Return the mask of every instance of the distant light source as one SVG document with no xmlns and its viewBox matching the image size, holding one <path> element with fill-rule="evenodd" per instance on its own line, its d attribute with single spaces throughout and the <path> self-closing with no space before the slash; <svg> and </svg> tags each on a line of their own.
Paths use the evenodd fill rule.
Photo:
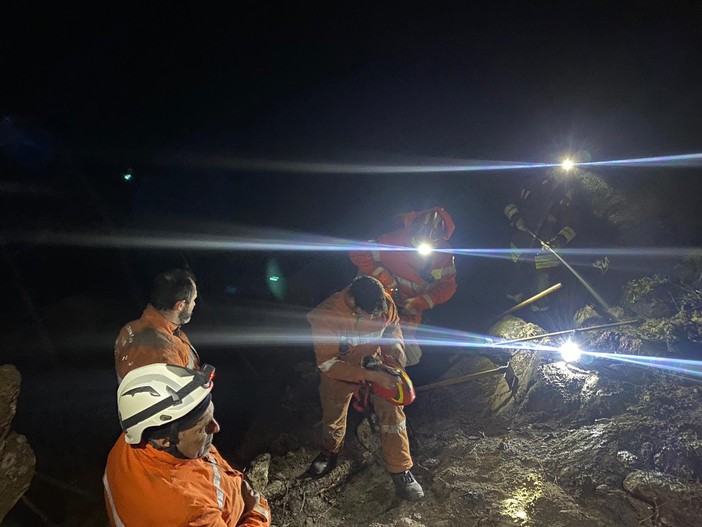
<svg viewBox="0 0 702 527">
<path fill-rule="evenodd" d="M 128 182 L 132 180 L 133 178 L 133 173 L 131 169 L 128 169 L 122 176 L 122 177 L 125 182 Z"/>
<path fill-rule="evenodd" d="M 571 159 L 565 158 L 561 164 L 561 167 L 566 171 L 568 171 L 572 169 L 574 165 L 573 161 Z"/>
<path fill-rule="evenodd" d="M 417 250 L 420 254 L 424 256 L 428 255 L 433 251 L 433 247 L 430 245 L 426 243 L 421 243 L 421 244 L 417 246 Z"/>
<path fill-rule="evenodd" d="M 266 277 L 268 288 L 275 299 L 282 300 L 285 298 L 286 290 L 286 283 L 287 281 L 284 273 L 279 263 L 276 258 L 270 258 L 266 264 Z"/>
<path fill-rule="evenodd" d="M 581 356 L 581 351 L 578 345 L 574 341 L 568 340 L 560 347 L 560 352 L 562 357 L 564 361 L 569 363 L 578 361 Z"/>
</svg>

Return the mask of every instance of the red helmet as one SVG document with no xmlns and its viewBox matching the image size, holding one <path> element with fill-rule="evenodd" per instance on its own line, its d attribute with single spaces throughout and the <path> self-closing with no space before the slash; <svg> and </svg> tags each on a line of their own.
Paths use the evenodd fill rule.
<svg viewBox="0 0 702 527">
<path fill-rule="evenodd" d="M 437 210 L 431 210 L 416 218 L 412 224 L 412 231 L 413 237 L 419 241 L 436 242 L 447 237 L 447 228 L 445 220 Z"/>
<path fill-rule="evenodd" d="M 387 390 L 383 388 L 375 383 L 371 383 L 373 391 L 375 394 L 384 399 L 397 406 L 407 406 L 413 403 L 416 397 L 412 381 L 404 370 L 397 369 L 397 387 L 393 390 Z"/>
</svg>

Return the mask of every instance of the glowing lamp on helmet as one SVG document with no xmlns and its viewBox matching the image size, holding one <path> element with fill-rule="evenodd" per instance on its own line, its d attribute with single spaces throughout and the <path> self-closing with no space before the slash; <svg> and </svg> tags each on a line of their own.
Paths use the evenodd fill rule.
<svg viewBox="0 0 702 527">
<path fill-rule="evenodd" d="M 430 254 L 434 249 L 431 245 L 425 242 L 423 242 L 418 244 L 417 249 L 418 253 L 423 256 L 426 256 Z"/>
<path fill-rule="evenodd" d="M 569 171 L 573 168 L 574 164 L 574 163 L 571 159 L 567 158 L 562 161 L 561 166 L 565 171 Z"/>
<path fill-rule="evenodd" d="M 578 361 L 581 356 L 581 351 L 577 343 L 571 340 L 568 340 L 561 346 L 559 350 L 564 361 L 569 363 Z"/>
</svg>

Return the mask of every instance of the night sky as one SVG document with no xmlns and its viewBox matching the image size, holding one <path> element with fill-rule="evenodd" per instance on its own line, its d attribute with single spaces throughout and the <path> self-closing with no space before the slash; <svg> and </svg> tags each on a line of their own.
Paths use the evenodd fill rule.
<svg viewBox="0 0 702 527">
<path fill-rule="evenodd" d="M 485 3 L 472 9 L 439 3 L 427 9 L 409 9 L 407 4 L 309 3 L 237 2 L 235 8 L 155 6 L 149 9 L 121 4 L 71 9 L 5 6 L 2 18 L 2 114 L 21 117 L 50 134 L 60 145 L 73 150 L 99 149 L 102 155 L 149 158 L 161 149 L 216 148 L 227 153 L 283 158 L 352 156 L 386 154 L 472 159 L 547 160 L 568 148 L 587 149 L 597 160 L 695 151 L 699 147 L 702 68 L 699 60 L 701 8 L 661 2 L 641 2 L 634 8 L 599 7 L 597 2 L 561 2 L 539 7 L 523 2 Z"/>
</svg>

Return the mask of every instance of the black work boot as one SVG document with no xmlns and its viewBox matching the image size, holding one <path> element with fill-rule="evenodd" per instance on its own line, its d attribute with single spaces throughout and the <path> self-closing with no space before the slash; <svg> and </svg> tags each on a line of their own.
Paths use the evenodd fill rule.
<svg viewBox="0 0 702 527">
<path fill-rule="evenodd" d="M 321 451 L 319 455 L 314 459 L 307 471 L 307 475 L 314 479 L 320 478 L 328 474 L 335 468 L 337 460 L 338 454 Z"/>
<path fill-rule="evenodd" d="M 397 496 L 404 499 L 412 501 L 418 500 L 424 497 L 424 492 L 420 484 L 416 480 L 410 471 L 408 470 L 398 474 L 391 474 L 391 476 L 395 486 Z"/>
</svg>

